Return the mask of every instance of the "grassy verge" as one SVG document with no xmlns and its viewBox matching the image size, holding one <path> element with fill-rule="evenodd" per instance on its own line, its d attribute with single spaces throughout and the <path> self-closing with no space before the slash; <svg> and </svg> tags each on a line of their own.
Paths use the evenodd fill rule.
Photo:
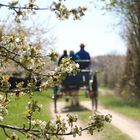
<svg viewBox="0 0 140 140">
<path fill-rule="evenodd" d="M 6 124 L 15 125 L 21 127 L 23 127 L 23 124 L 26 124 L 27 125 L 24 115 L 25 109 L 26 106 L 28 101 L 31 101 L 28 95 L 26 95 L 17 99 L 15 97 L 11 97 L 10 101 L 11 101 L 8 108 L 9 108 L 8 114 L 5 119 L 3 123 Z M 38 92 L 34 93 L 34 95 L 32 99 L 37 100 L 39 104 L 42 104 L 43 106 L 42 110 L 40 111 L 42 112 L 36 112 L 33 117 L 36 119 L 44 120 L 47 121 L 51 118 L 50 113 L 48 107 L 49 103 L 52 101 L 50 97 L 51 97 L 51 95 L 52 91 L 50 90 L 46 90 L 48 91 Z M 4 133 L 1 128 L 0 131 L 0 140 L 5 140 L 6 138 Z M 23 136 L 21 135 L 20 134 L 20 139 L 24 140 Z M 10 133 L 12 132 L 8 131 L 6 131 Z"/>
<path fill-rule="evenodd" d="M 98 139 L 103 140 L 119 140 L 117 139 L 122 140 L 131 140 L 131 138 L 127 135 L 123 133 L 117 128 L 113 126 L 110 124 L 105 124 L 105 126 L 104 130 L 98 133 L 99 132 L 95 132 L 94 136 Z M 69 110 L 72 111 L 76 114 L 78 114 L 80 120 L 82 120 L 86 125 L 88 118 L 88 116 L 92 115 L 92 112 L 89 110 L 81 107 L 79 110 L 73 109 Z M 81 91 L 80 94 L 80 101 L 83 101 L 90 100 L 90 99 L 86 97 L 84 91 Z M 106 102 L 107 105 L 108 101 L 105 98 L 105 96 L 101 96 L 100 98 L 99 96 L 99 101 L 101 101 L 103 105 L 106 105 L 102 102 Z M 110 95 L 110 92 L 109 93 Z"/>
<path fill-rule="evenodd" d="M 93 139 L 104 140 L 119 140 L 117 139 L 122 140 L 131 140 L 127 135 L 123 133 L 118 129 L 110 124 L 105 124 L 105 126 L 103 130 L 104 131 L 98 132 L 95 131 L 94 135 L 93 133 Z M 70 112 L 74 114 L 77 114 L 78 115 L 80 120 L 85 124 L 87 124 L 89 119 L 89 116 L 93 115 L 92 114 L 92 112 L 86 108 L 82 106 L 76 107 L 73 108 L 72 106 L 68 105 L 64 108 L 67 109 L 68 114 Z M 82 137 L 81 138 L 82 140 Z"/>
<path fill-rule="evenodd" d="M 110 124 L 105 124 L 105 126 L 103 130 L 104 131 L 99 132 L 95 132 L 94 136 L 98 139 L 103 140 L 119 140 L 117 139 L 122 140 L 131 140 L 128 136 L 124 134 L 118 129 L 114 127 Z M 86 110 L 83 112 L 77 112 L 78 115 L 80 120 L 81 120 L 86 123 L 87 123 L 88 117 L 88 116 L 92 115 L 91 112 L 92 111 Z"/>
<path fill-rule="evenodd" d="M 108 94 L 102 95 L 101 93 L 99 97 L 99 103 L 100 101 L 101 105 L 105 106 L 105 107 L 121 113 L 128 117 L 132 118 L 132 119 L 140 121 L 140 103 L 135 102 L 130 99 L 131 100 L 128 100 L 118 97 Z"/>
<path fill-rule="evenodd" d="M 131 99 L 129 100 L 128 100 L 114 96 L 114 95 L 113 91 L 105 88 L 101 88 L 99 91 L 99 103 L 107 108 L 108 108 L 121 113 L 128 117 L 132 118 L 132 119 L 140 121 L 140 103 L 132 101 Z M 85 91 L 81 90 L 79 96 L 80 94 L 80 101 L 86 101 L 86 100 L 90 101 L 90 98 L 86 97 Z"/>
<path fill-rule="evenodd" d="M 99 136 L 100 140 L 119 140 L 117 139 L 122 140 L 131 140 L 131 138 L 127 136 L 127 135 L 123 133 L 118 129 L 109 124 L 106 124 L 104 130 L 100 132 L 97 134 L 96 134 L 98 138 Z"/>
</svg>

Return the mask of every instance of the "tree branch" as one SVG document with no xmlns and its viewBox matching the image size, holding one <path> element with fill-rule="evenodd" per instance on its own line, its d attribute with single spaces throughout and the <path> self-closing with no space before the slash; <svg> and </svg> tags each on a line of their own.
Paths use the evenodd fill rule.
<svg viewBox="0 0 140 140">
<path fill-rule="evenodd" d="M 4 127 L 3 130 L 5 134 L 8 138 L 11 138 L 7 133 Z"/>
<path fill-rule="evenodd" d="M 7 133 L 5 133 L 7 131 L 4 129 L 9 129 L 17 131 L 23 134 L 25 133 L 23 132 L 28 132 L 34 135 L 34 134 L 37 135 L 39 135 L 34 133 L 39 133 L 40 135 L 41 131 L 37 129 L 33 129 L 29 128 L 31 129 L 23 127 L 24 128 L 22 128 L 9 125 L 6 125 L 0 124 L 0 126 L 4 131 L 5 135 L 6 134 L 6 136 L 11 137 L 9 136 L 8 135 Z M 48 134 L 60 136 L 69 135 L 78 134 L 75 132 L 71 132 L 63 133 L 59 133 L 55 132 L 57 133 L 45 132 Z M 91 125 L 81 129 L 81 132 L 87 130 L 88 130 L 92 127 L 95 126 L 95 123 Z"/>
<path fill-rule="evenodd" d="M 29 10 L 27 9 L 34 10 L 50 10 L 46 7 L 42 8 L 37 8 L 25 7 L 26 6 L 23 7 L 13 6 L 12 9 L 22 9 Z M 10 5 L 0 3 L 0 6 L 4 7 L 9 8 Z"/>
</svg>

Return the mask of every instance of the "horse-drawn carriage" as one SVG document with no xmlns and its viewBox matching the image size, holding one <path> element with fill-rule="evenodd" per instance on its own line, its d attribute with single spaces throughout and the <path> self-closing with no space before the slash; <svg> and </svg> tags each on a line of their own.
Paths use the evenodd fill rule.
<svg viewBox="0 0 140 140">
<path fill-rule="evenodd" d="M 71 105 L 74 106 L 79 106 L 79 90 L 81 89 L 85 90 L 86 95 L 91 97 L 93 96 L 92 94 L 94 93 L 94 96 L 96 92 L 98 87 L 97 82 L 96 74 L 93 74 L 93 72 L 90 68 L 89 66 L 90 64 L 90 60 L 77 60 L 76 62 L 79 64 L 80 72 L 78 72 L 75 76 L 71 75 L 66 77 L 64 81 L 63 79 L 61 86 L 57 87 L 54 88 L 54 104 L 55 112 L 57 112 L 57 99 L 61 96 L 69 97 L 71 100 Z"/>
</svg>

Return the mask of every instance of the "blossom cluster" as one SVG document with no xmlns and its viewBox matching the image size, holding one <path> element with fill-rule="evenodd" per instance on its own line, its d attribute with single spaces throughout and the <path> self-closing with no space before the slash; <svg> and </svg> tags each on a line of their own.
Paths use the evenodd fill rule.
<svg viewBox="0 0 140 140">
<path fill-rule="evenodd" d="M 0 122 L 4 120 L 4 115 L 5 117 L 8 113 L 7 106 L 7 101 L 5 101 L 5 97 L 1 94 L 0 95 Z"/>
</svg>

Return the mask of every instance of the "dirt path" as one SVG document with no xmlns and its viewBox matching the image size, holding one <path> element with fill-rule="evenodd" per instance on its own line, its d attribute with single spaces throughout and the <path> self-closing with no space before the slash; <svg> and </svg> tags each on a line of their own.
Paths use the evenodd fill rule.
<svg viewBox="0 0 140 140">
<path fill-rule="evenodd" d="M 118 128 L 124 133 L 126 134 L 131 138 L 133 139 L 131 140 L 140 140 L 140 122 L 135 121 L 128 118 L 120 114 L 110 110 L 106 109 L 102 107 L 99 107 L 99 112 L 101 112 L 103 114 L 111 114 L 113 118 L 112 119 L 112 125 L 113 125 Z M 85 107 L 91 110 L 91 102 L 89 101 L 83 101 L 85 102 L 81 102 L 80 104 Z"/>
<path fill-rule="evenodd" d="M 50 107 L 52 116 L 54 119 L 56 115 L 61 115 L 63 117 L 61 118 L 66 118 L 66 114 L 67 114 L 69 113 L 64 111 L 64 109 L 65 105 L 66 107 L 65 102 L 59 102 L 57 103 L 57 107 L 58 113 L 56 114 L 54 112 L 54 108 L 53 104 L 50 105 L 51 109 Z M 95 136 L 88 135 L 86 132 L 83 132 L 82 134 L 82 138 L 81 136 L 72 137 L 74 136 L 64 136 L 64 140 L 100 140 L 97 138 L 95 138 Z M 84 127 L 83 123 L 80 121 L 78 121 L 77 123 L 77 127 L 78 126 Z M 71 114 L 70 112 L 69 114 Z"/>
</svg>

